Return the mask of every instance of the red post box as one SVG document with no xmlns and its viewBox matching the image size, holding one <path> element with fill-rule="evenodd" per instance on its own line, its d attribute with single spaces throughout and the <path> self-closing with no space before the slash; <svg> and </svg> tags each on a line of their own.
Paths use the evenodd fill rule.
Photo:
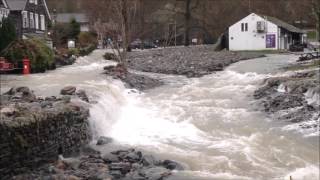
<svg viewBox="0 0 320 180">
<path fill-rule="evenodd" d="M 30 74 L 30 60 L 28 58 L 24 58 L 23 61 L 23 74 Z"/>
</svg>

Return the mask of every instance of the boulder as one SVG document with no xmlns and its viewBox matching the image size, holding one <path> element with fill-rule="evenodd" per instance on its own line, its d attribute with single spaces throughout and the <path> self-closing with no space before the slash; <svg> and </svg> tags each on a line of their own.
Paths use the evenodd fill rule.
<svg viewBox="0 0 320 180">
<path fill-rule="evenodd" d="M 163 164 L 161 165 L 167 169 L 172 170 L 184 170 L 183 166 L 180 164 L 174 161 L 170 160 L 165 160 L 160 164 Z"/>
<path fill-rule="evenodd" d="M 99 137 L 99 139 L 97 140 L 97 144 L 95 145 L 103 145 L 108 144 L 113 142 L 113 139 L 108 137 L 103 136 Z"/>
<path fill-rule="evenodd" d="M 104 155 L 103 154 L 102 158 L 104 161 L 105 162 L 109 164 L 110 163 L 116 163 L 120 162 L 120 160 L 117 155 L 111 154 L 112 153 L 108 153 Z"/>
<path fill-rule="evenodd" d="M 3 114 L 7 116 L 11 116 L 15 114 L 17 111 L 17 109 L 11 106 L 9 107 L 2 108 L 0 112 L 2 113 L 0 114 Z"/>
<path fill-rule="evenodd" d="M 86 91 L 82 90 L 78 90 L 76 93 L 77 96 L 82 100 L 86 102 L 89 102 L 89 99 L 86 93 Z"/>
<path fill-rule="evenodd" d="M 60 94 L 63 95 L 74 95 L 76 91 L 76 87 L 72 86 L 66 86 L 68 87 L 63 87 L 65 88 L 61 89 Z"/>
</svg>

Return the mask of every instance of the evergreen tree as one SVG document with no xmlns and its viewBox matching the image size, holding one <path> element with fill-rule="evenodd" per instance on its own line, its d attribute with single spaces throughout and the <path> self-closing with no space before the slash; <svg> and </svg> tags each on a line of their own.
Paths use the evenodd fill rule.
<svg viewBox="0 0 320 180">
<path fill-rule="evenodd" d="M 69 38 L 76 39 L 77 39 L 77 38 L 80 33 L 80 24 L 74 19 L 72 19 L 70 23 L 70 27 Z"/>
<path fill-rule="evenodd" d="M 16 30 L 14 25 L 12 21 L 8 18 L 4 18 L 2 22 L 0 24 L 0 53 L 13 41 L 16 39 Z"/>
</svg>

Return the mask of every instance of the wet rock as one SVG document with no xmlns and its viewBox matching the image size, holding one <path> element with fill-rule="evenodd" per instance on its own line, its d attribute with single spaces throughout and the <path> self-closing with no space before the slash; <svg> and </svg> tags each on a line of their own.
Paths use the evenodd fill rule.
<svg viewBox="0 0 320 180">
<path fill-rule="evenodd" d="M 276 119 L 293 123 L 298 123 L 303 128 L 313 128 L 313 124 L 318 124 L 316 117 L 319 110 L 319 105 L 317 101 L 311 100 L 307 98 L 318 97 L 320 92 L 314 92 L 314 89 L 318 88 L 320 83 L 319 75 L 318 71 L 312 70 L 308 72 L 297 73 L 293 75 L 285 77 L 280 77 L 270 78 L 266 80 L 263 86 L 255 91 L 254 96 L 261 104 L 264 110 L 272 115 Z"/>
<path fill-rule="evenodd" d="M 130 172 L 131 168 L 131 164 L 129 163 L 120 162 L 118 163 L 113 163 L 109 164 L 109 167 L 111 171 L 119 171 L 123 174 L 128 174 L 126 173 Z"/>
<path fill-rule="evenodd" d="M 119 179 L 123 176 L 121 172 L 122 171 L 116 170 L 112 170 L 111 169 L 110 174 L 114 179 Z"/>
<path fill-rule="evenodd" d="M 16 108 L 12 107 L 4 107 L 6 108 L 2 108 L 0 112 L 0 113 L 5 115 L 8 116 L 12 116 L 16 113 L 17 113 L 18 110 Z"/>
<path fill-rule="evenodd" d="M 100 137 L 99 138 L 97 141 L 96 145 L 103 145 L 108 144 L 113 142 L 113 139 L 108 137 L 102 136 Z"/>
<path fill-rule="evenodd" d="M 167 169 L 172 170 L 184 170 L 183 166 L 176 162 L 171 160 L 165 160 L 160 164 L 163 164 L 161 165 Z"/>
<path fill-rule="evenodd" d="M 154 156 L 150 155 L 144 155 L 142 159 L 142 162 L 144 166 L 153 166 L 157 164 L 159 164 L 159 163 Z"/>
<path fill-rule="evenodd" d="M 170 170 L 167 169 L 162 167 L 153 167 L 149 168 L 145 168 L 141 170 L 140 169 L 140 174 L 142 174 L 145 178 L 149 180 L 149 179 L 152 180 L 161 180 L 170 175 L 171 174 Z"/>
<path fill-rule="evenodd" d="M 72 86 L 66 86 L 68 87 L 63 87 L 65 88 L 61 89 L 60 94 L 63 95 L 74 95 L 76 91 L 76 87 Z"/>
<path fill-rule="evenodd" d="M 134 152 L 130 152 L 123 157 L 123 159 L 129 160 L 127 161 L 134 163 L 132 162 L 137 162 L 141 160 L 142 156 L 142 153 L 138 151 L 139 152 L 132 151 Z"/>
<path fill-rule="evenodd" d="M 109 164 L 110 163 L 116 163 L 120 162 L 120 160 L 118 156 L 110 153 L 108 153 L 104 155 L 103 154 L 102 158 L 104 161 L 105 162 Z"/>
<path fill-rule="evenodd" d="M 82 100 L 86 102 L 89 102 L 89 99 L 86 93 L 86 91 L 82 90 L 78 90 L 76 93 L 77 96 Z"/>
</svg>

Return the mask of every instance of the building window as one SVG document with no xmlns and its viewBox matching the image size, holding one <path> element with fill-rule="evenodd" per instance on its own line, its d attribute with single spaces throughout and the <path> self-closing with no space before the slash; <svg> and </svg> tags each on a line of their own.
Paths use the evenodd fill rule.
<svg viewBox="0 0 320 180">
<path fill-rule="evenodd" d="M 241 31 L 244 32 L 248 31 L 248 23 L 241 23 Z"/>
<path fill-rule="evenodd" d="M 23 11 L 22 13 L 23 23 L 23 28 L 28 28 L 29 27 L 28 12 L 27 11 Z"/>
<path fill-rule="evenodd" d="M 34 15 L 31 11 L 30 14 L 30 27 L 32 30 L 35 26 L 34 17 Z"/>
<path fill-rule="evenodd" d="M 46 30 L 45 25 L 45 16 L 44 15 L 40 15 L 41 31 L 42 29 L 43 31 Z"/>
<path fill-rule="evenodd" d="M 37 14 L 35 14 L 35 27 L 38 31 L 39 27 L 39 15 Z"/>
</svg>

